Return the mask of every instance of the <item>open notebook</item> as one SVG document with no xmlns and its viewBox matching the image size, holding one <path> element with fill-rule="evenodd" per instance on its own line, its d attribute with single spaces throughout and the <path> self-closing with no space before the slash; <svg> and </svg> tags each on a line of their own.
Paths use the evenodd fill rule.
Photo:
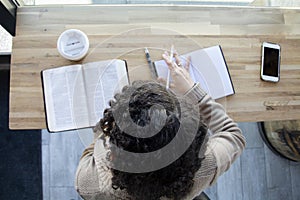
<svg viewBox="0 0 300 200">
<path fill-rule="evenodd" d="M 181 59 L 183 66 L 188 56 L 191 56 L 191 62 L 189 70 L 191 78 L 196 82 L 199 82 L 202 88 L 214 99 L 221 98 L 235 93 L 234 89 L 225 59 L 220 45 L 210 47 L 194 51 L 181 56 Z M 154 65 L 158 76 L 166 79 L 168 72 L 168 68 L 164 60 L 154 61 Z"/>
<path fill-rule="evenodd" d="M 43 70 L 41 73 L 45 106 L 47 125 L 48 130 L 51 132 L 63 131 L 94 126 L 102 117 L 104 109 L 108 107 L 108 103 L 113 97 L 116 92 L 120 92 L 123 86 L 128 85 L 129 80 L 128 77 L 126 61 L 115 59 L 117 60 L 108 60 L 88 63 L 80 65 L 73 65 Z"/>
</svg>

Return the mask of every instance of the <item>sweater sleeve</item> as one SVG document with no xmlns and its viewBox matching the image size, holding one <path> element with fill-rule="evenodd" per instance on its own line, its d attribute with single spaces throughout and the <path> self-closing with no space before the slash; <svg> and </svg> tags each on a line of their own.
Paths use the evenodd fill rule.
<svg viewBox="0 0 300 200">
<path fill-rule="evenodd" d="M 80 159 L 76 174 L 75 181 L 75 188 L 82 198 L 83 197 L 84 199 L 88 199 L 88 195 L 97 192 L 99 189 L 99 183 L 96 165 L 93 155 L 94 153 L 94 149 L 95 143 L 92 143 L 89 147 L 85 149 Z"/>
<path fill-rule="evenodd" d="M 245 139 L 237 125 L 226 113 L 223 106 L 215 101 L 207 94 L 203 91 L 198 82 L 191 90 L 187 92 L 186 97 L 190 98 L 199 108 L 199 112 L 203 120 L 207 125 L 209 129 L 212 134 L 209 138 L 205 155 L 210 158 L 208 163 L 204 158 L 203 162 L 203 166 L 206 166 L 206 169 L 199 169 L 201 175 L 201 170 L 208 170 L 207 168 L 214 172 L 210 178 L 210 185 L 214 183 L 221 174 L 228 170 L 230 166 L 241 154 L 246 145 Z M 210 161 L 215 159 L 215 165 Z"/>
</svg>

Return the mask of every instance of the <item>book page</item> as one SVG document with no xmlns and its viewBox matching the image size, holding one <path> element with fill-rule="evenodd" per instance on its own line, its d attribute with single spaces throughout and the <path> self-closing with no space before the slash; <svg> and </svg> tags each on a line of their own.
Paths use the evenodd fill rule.
<svg viewBox="0 0 300 200">
<path fill-rule="evenodd" d="M 104 109 L 109 107 L 109 100 L 113 99 L 114 95 L 118 92 L 120 92 L 123 87 L 128 84 L 128 79 L 126 66 L 126 62 L 121 60 L 105 60 L 107 61 L 102 61 L 84 64 L 83 70 L 87 94 L 90 124 L 90 126 L 95 126 L 98 121 L 103 117 L 103 113 Z"/>
<path fill-rule="evenodd" d="M 226 96 L 225 87 L 225 85 L 221 77 L 222 76 L 217 67 L 218 67 L 212 59 L 221 59 L 218 56 L 217 58 L 214 56 L 209 54 L 209 53 L 213 54 L 217 52 L 207 52 L 206 49 L 202 49 L 204 50 L 200 50 L 192 52 L 187 55 L 191 55 L 191 59 L 192 69 L 193 69 L 196 80 L 201 80 L 201 78 L 204 78 L 203 82 L 199 81 L 201 85 L 204 84 L 207 86 L 207 91 L 213 99 L 217 99 Z M 224 67 L 222 64 L 219 68 Z M 227 70 L 224 75 L 228 74 Z M 222 61 L 224 59 L 222 58 L 221 58 Z"/>
<path fill-rule="evenodd" d="M 85 92 L 83 84 L 83 78 L 82 74 L 81 65 L 73 65 L 69 66 L 50 69 L 42 71 L 43 80 L 45 103 L 47 118 L 47 123 L 49 131 L 59 131 L 80 128 L 88 126 L 88 116 L 86 98 Z"/>
<path fill-rule="evenodd" d="M 225 96 L 229 95 L 234 94 L 234 89 L 231 80 L 229 72 L 227 67 L 226 62 L 224 57 L 220 46 L 214 46 L 207 48 L 203 49 L 206 53 L 209 58 L 207 58 L 207 60 L 209 59 L 210 60 L 210 64 L 216 70 L 216 74 L 209 73 L 209 74 L 214 76 L 208 76 L 213 80 L 214 80 L 219 82 L 216 84 L 209 84 L 210 87 L 212 85 L 211 90 L 215 91 L 215 99 Z M 218 88 L 220 90 L 218 93 Z M 222 85 L 219 84 L 223 83 L 222 84 Z"/>
</svg>

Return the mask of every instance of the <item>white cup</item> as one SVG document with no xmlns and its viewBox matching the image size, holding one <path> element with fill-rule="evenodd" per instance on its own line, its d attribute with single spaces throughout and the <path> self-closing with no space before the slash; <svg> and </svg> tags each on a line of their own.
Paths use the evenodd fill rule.
<svg viewBox="0 0 300 200">
<path fill-rule="evenodd" d="M 81 31 L 76 29 L 70 29 L 65 31 L 59 36 L 59 37 L 57 41 L 57 49 L 61 56 L 69 60 L 77 61 L 82 59 L 87 54 L 89 47 L 89 41 L 87 35 Z"/>
</svg>

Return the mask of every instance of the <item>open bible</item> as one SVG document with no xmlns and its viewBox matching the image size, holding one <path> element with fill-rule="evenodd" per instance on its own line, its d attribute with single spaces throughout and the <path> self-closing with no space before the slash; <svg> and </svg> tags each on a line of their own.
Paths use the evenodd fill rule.
<svg viewBox="0 0 300 200">
<path fill-rule="evenodd" d="M 221 46 L 217 45 L 218 46 L 214 46 L 194 51 L 181 56 L 180 59 L 184 67 L 189 55 L 191 59 L 189 70 L 190 75 L 194 82 L 199 82 L 202 88 L 214 99 L 221 98 L 235 93 L 234 89 L 225 59 L 222 51 Z M 164 60 L 154 61 L 154 65 L 158 76 L 166 79 L 168 72 L 168 68 Z"/>
<path fill-rule="evenodd" d="M 117 59 L 113 60 L 107 60 L 103 61 L 86 63 L 81 65 L 72 65 L 43 70 L 41 73 L 47 125 L 48 130 L 51 132 L 63 131 L 88 127 L 95 126 L 98 121 L 102 118 L 104 109 L 108 107 L 109 100 L 113 98 L 114 94 L 121 91 L 122 87 L 129 84 L 129 82 L 126 61 Z"/>
</svg>

